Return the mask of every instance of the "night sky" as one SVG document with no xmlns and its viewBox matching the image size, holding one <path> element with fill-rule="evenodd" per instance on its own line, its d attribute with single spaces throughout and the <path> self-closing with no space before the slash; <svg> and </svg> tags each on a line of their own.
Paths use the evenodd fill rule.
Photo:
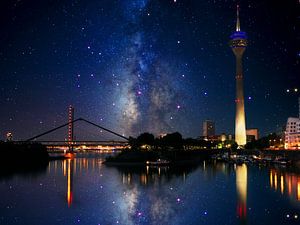
<svg viewBox="0 0 300 225">
<path fill-rule="evenodd" d="M 236 10 L 237 1 L 171 0 L 97 0 L 93 1 L 81 0 L 0 0 L 0 139 L 4 139 L 6 132 L 12 131 L 16 140 L 24 139 L 67 122 L 67 108 L 71 103 L 75 108 L 75 117 L 83 117 L 122 134 L 134 136 L 147 131 L 156 134 L 179 131 L 185 137 L 196 137 L 202 134 L 202 122 L 206 119 L 215 120 L 217 133 L 233 133 L 235 113 L 235 58 L 228 44 L 230 34 L 235 30 Z M 248 32 L 249 44 L 244 56 L 244 75 L 247 128 L 259 128 L 262 135 L 275 131 L 280 131 L 289 116 L 298 116 L 298 98 L 300 91 L 300 3 L 296 0 L 280 1 L 239 1 L 240 7 L 241 30 Z M 78 126 L 78 137 L 80 132 L 93 137 L 99 135 L 99 131 Z"/>
</svg>

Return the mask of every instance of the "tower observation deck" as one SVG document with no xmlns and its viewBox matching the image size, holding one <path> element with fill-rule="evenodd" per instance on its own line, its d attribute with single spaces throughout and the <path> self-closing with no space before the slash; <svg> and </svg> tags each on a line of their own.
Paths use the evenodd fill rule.
<svg viewBox="0 0 300 225">
<path fill-rule="evenodd" d="M 236 104 L 236 108 L 235 131 L 235 140 L 240 147 L 246 144 L 246 131 L 245 112 L 244 101 L 243 78 L 243 71 L 242 60 L 243 54 L 248 44 L 247 37 L 246 33 L 240 30 L 239 7 L 237 4 L 237 14 L 236 29 L 230 37 L 230 42 L 229 44 L 235 56 L 236 60 L 236 101 L 235 99 Z"/>
</svg>

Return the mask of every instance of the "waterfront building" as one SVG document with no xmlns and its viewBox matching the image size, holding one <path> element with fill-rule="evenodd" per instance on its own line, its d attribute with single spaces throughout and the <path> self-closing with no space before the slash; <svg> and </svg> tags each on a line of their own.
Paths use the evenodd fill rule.
<svg viewBox="0 0 300 225">
<path fill-rule="evenodd" d="M 240 27 L 239 12 L 239 7 L 237 4 L 237 14 L 236 29 L 230 37 L 230 46 L 235 56 L 236 60 L 236 98 L 235 100 L 236 104 L 236 108 L 235 131 L 235 140 L 237 144 L 241 146 L 246 144 L 246 126 L 245 117 L 244 100 L 243 79 L 243 75 L 242 60 L 243 54 L 247 46 L 248 41 L 247 40 L 247 36 L 245 32 L 241 31 Z"/>
<path fill-rule="evenodd" d="M 299 111 L 298 118 L 296 117 L 289 117 L 286 124 L 285 134 L 284 141 L 285 142 L 284 147 L 286 149 L 300 149 L 300 96 L 298 100 L 299 107 Z"/>
<path fill-rule="evenodd" d="M 13 136 L 12 132 L 7 132 L 6 137 L 6 141 L 9 142 L 13 141 Z"/>
<path fill-rule="evenodd" d="M 299 110 L 299 114 L 298 116 L 300 119 L 300 96 L 298 99 Z"/>
<path fill-rule="evenodd" d="M 203 123 L 203 134 L 204 138 L 209 139 L 209 137 L 215 136 L 215 125 L 214 121 L 210 120 L 205 120 Z"/>
<path fill-rule="evenodd" d="M 220 136 L 220 140 L 223 142 L 227 140 L 226 134 L 224 133 L 223 132 Z"/>
<path fill-rule="evenodd" d="M 290 117 L 289 117 L 287 121 L 285 135 L 285 149 L 300 149 L 300 118 Z"/>
<path fill-rule="evenodd" d="M 258 140 L 259 138 L 259 130 L 256 128 L 250 128 L 252 129 L 248 129 L 246 130 L 247 142 L 252 142 L 250 141 Z"/>
</svg>

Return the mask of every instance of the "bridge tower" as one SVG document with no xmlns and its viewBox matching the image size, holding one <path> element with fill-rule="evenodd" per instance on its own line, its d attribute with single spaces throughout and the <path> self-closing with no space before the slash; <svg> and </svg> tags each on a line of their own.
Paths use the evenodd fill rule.
<svg viewBox="0 0 300 225">
<path fill-rule="evenodd" d="M 70 150 L 73 150 L 73 148 L 71 147 L 73 143 L 74 135 L 74 128 L 73 124 L 74 116 L 74 108 L 71 104 L 68 109 L 68 124 L 69 122 L 68 127 L 68 142 Z"/>
</svg>

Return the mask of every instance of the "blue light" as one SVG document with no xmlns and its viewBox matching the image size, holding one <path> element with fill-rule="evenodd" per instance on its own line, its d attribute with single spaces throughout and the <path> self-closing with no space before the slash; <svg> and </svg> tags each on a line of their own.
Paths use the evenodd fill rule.
<svg viewBox="0 0 300 225">
<path fill-rule="evenodd" d="M 241 31 L 237 31 L 233 33 L 232 34 L 230 37 L 230 39 L 247 39 L 248 38 L 246 34 L 246 32 Z"/>
</svg>

